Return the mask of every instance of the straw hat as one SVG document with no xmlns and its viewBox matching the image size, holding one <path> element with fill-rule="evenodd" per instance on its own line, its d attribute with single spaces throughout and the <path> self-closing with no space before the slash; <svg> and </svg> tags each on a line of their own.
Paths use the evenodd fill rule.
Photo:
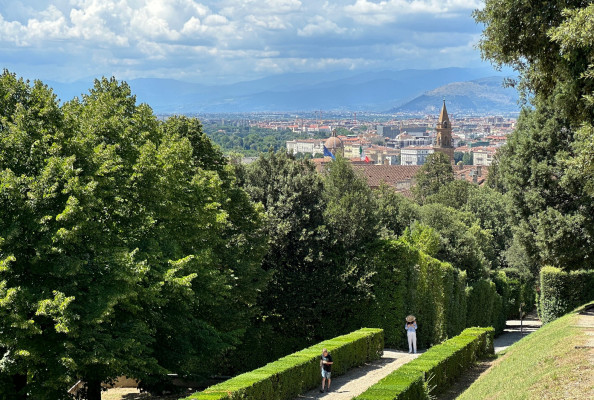
<svg viewBox="0 0 594 400">
<path fill-rule="evenodd" d="M 406 321 L 410 323 L 410 322 L 414 322 L 416 318 L 414 317 L 416 316 L 410 315 L 406 317 Z"/>
</svg>

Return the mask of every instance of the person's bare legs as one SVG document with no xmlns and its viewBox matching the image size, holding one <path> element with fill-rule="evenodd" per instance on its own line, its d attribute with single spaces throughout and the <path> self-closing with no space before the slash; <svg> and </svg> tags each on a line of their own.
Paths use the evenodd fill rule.
<svg viewBox="0 0 594 400">
<path fill-rule="evenodd" d="M 325 388 L 325 385 L 326 379 L 324 376 L 322 379 L 322 386 L 321 391 L 323 392 Z"/>
</svg>

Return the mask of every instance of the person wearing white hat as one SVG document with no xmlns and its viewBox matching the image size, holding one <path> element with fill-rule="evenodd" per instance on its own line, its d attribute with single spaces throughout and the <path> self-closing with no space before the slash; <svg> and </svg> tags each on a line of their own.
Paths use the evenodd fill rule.
<svg viewBox="0 0 594 400">
<path fill-rule="evenodd" d="M 416 318 L 412 315 L 406 316 L 405 330 L 407 331 L 409 351 L 409 354 L 414 352 L 416 355 L 417 351 L 417 345 L 416 340 L 417 342 L 416 333 L 417 327 Z"/>
</svg>

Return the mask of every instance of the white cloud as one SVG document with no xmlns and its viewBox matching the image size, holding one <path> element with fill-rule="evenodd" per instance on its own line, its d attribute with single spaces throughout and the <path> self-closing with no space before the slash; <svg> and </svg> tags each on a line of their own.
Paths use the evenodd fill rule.
<svg viewBox="0 0 594 400">
<path fill-rule="evenodd" d="M 249 15 L 245 17 L 245 21 L 253 26 L 269 30 L 283 30 L 289 28 L 291 24 L 279 17 L 275 15 L 271 16 L 263 16 Z"/>
<path fill-rule="evenodd" d="M 213 78 L 219 76 L 237 80 L 266 73 L 346 68 L 403 68 L 424 65 L 431 53 L 447 48 L 440 61 L 442 66 L 460 65 L 460 60 L 470 64 L 481 58 L 478 52 L 466 44 L 476 40 L 478 29 L 470 17 L 470 11 L 481 6 L 480 0 L 338 0 L 321 2 L 317 0 L 55 0 L 50 3 L 38 0 L 4 2 L 0 0 L 0 58 L 6 67 L 26 65 L 26 70 L 38 70 L 39 77 L 67 75 L 63 71 L 81 76 L 123 74 L 120 78 L 165 75 L 189 77 L 194 73 L 196 80 Z"/>
<path fill-rule="evenodd" d="M 302 2 L 298 0 L 245 0 L 241 1 L 233 0 L 222 0 L 220 3 L 220 12 L 221 14 L 235 18 L 240 18 L 246 15 L 280 15 L 293 14 L 303 10 L 302 7 Z"/>
<path fill-rule="evenodd" d="M 318 15 L 314 17 L 312 22 L 308 23 L 304 28 L 298 30 L 298 35 L 306 37 L 312 36 L 316 36 L 328 34 L 340 34 L 345 33 L 348 29 L 339 27 L 336 23 Z"/>
<path fill-rule="evenodd" d="M 354 4 L 348 5 L 344 9 L 346 14 L 359 23 L 368 24 L 382 24 L 394 22 L 403 16 L 414 14 L 458 14 L 462 13 L 469 14 L 470 11 L 478 8 L 482 5 L 482 1 L 474 0 L 401 0 L 388 0 L 377 2 L 366 0 L 356 0 Z"/>
</svg>

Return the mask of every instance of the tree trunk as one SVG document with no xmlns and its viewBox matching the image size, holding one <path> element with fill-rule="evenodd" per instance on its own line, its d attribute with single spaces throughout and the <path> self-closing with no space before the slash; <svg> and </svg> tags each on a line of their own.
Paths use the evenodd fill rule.
<svg viewBox="0 0 594 400">
<path fill-rule="evenodd" d="M 93 380 L 89 381 L 87 381 L 86 386 L 86 390 L 87 400 L 101 400 L 101 381 Z"/>
</svg>

